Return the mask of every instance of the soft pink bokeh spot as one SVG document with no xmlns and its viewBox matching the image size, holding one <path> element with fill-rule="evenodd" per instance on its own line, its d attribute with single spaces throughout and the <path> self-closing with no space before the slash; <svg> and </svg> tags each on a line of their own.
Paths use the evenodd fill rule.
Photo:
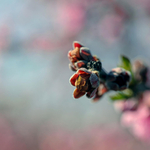
<svg viewBox="0 0 150 150">
<path fill-rule="evenodd" d="M 25 144 L 23 140 L 23 139 L 20 138 L 17 134 L 12 128 L 12 126 L 4 117 L 0 116 L 0 150 L 29 150 L 27 146 Z"/>
<path fill-rule="evenodd" d="M 58 149 L 65 150 L 136 150 L 141 150 L 142 146 L 140 145 L 132 138 L 118 126 L 116 125 L 111 124 L 110 126 L 91 127 L 90 129 L 86 129 L 79 131 L 81 130 L 71 131 L 69 132 L 62 129 L 63 130 L 57 130 L 53 129 L 53 131 L 48 132 L 44 134 L 41 138 L 40 150 L 60 150 Z"/>
<path fill-rule="evenodd" d="M 99 33 L 100 37 L 101 37 L 107 42 L 111 44 L 112 43 L 113 43 L 118 40 L 120 36 L 122 31 L 123 31 L 123 27 L 124 19 L 122 18 L 123 17 L 117 14 L 110 14 L 108 15 L 107 15 L 101 20 L 98 29 L 99 27 Z"/>
<path fill-rule="evenodd" d="M 49 132 L 43 136 L 40 142 L 41 142 L 40 146 L 40 150 L 60 150 L 58 149 L 65 150 L 72 150 L 73 148 L 74 146 L 75 148 L 74 141 L 72 135 L 68 132 L 64 130 L 59 130 L 61 129 L 57 130 L 56 130 Z"/>
<path fill-rule="evenodd" d="M 65 33 L 62 35 L 69 36 L 74 36 L 78 34 L 79 34 L 79 33 L 83 27 L 85 23 L 85 12 L 86 12 L 84 7 L 81 6 L 77 4 L 62 4 L 61 2 L 59 6 L 58 4 L 58 7 L 57 18 L 56 18 L 58 23 L 60 27 L 60 32 Z"/>
<path fill-rule="evenodd" d="M 148 106 L 143 103 L 141 103 L 137 109 L 136 111 L 127 111 L 123 113 L 122 118 L 122 125 L 126 127 L 129 127 L 136 137 L 144 141 L 150 141 L 150 110 Z"/>
</svg>

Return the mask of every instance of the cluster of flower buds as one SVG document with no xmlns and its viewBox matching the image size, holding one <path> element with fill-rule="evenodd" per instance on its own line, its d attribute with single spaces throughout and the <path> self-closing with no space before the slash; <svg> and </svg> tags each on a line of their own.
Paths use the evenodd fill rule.
<svg viewBox="0 0 150 150">
<path fill-rule="evenodd" d="M 72 75 L 70 79 L 70 83 L 74 86 L 76 87 L 73 94 L 74 98 L 78 98 L 86 94 L 87 98 L 93 98 L 94 101 L 98 100 L 103 94 L 111 90 L 118 91 L 124 90 L 124 89 L 128 88 L 129 84 L 131 80 L 131 76 L 130 72 L 122 68 L 116 68 L 112 69 L 108 74 L 103 68 L 100 59 L 96 57 L 98 56 L 93 56 L 90 51 L 89 48 L 82 46 L 84 45 L 76 41 L 72 44 L 74 49 L 69 51 L 68 53 L 68 57 L 71 63 L 70 65 L 69 63 L 69 67 L 72 71 L 76 71 L 76 73 Z"/>
<path fill-rule="evenodd" d="M 70 79 L 71 84 L 74 86 L 76 86 L 76 88 L 73 95 L 74 95 L 74 98 L 78 98 L 82 96 L 86 93 L 87 93 L 86 96 L 90 98 L 94 96 L 100 83 L 99 81 L 98 72 L 96 71 L 94 72 L 86 69 L 86 68 L 82 68 L 78 70 Z"/>
<path fill-rule="evenodd" d="M 78 98 L 86 94 L 87 98 L 93 98 L 94 101 L 96 101 L 102 97 L 104 93 L 109 92 L 107 91 L 113 90 L 117 92 L 109 98 L 114 102 L 115 107 L 122 112 L 122 123 L 124 127 L 129 127 L 135 136 L 141 139 L 150 141 L 150 97 L 150 89 L 149 70 L 147 66 L 140 60 L 135 60 L 132 64 L 127 57 L 121 55 L 121 62 L 119 67 L 113 69 L 109 72 L 106 72 L 103 68 L 100 59 L 92 55 L 89 49 L 84 46 L 78 42 L 74 42 L 74 50 L 69 51 L 68 56 L 71 63 L 70 66 L 71 69 L 76 72 L 70 79 L 71 84 L 76 87 L 73 94 L 74 98 Z"/>
<path fill-rule="evenodd" d="M 130 80 L 131 82 L 131 77 L 130 72 L 122 68 L 118 68 L 120 67 L 116 68 L 115 68 L 110 71 L 107 76 L 106 85 L 110 90 L 112 89 L 116 91 L 122 90 L 126 89 L 129 85 Z"/>
<path fill-rule="evenodd" d="M 69 64 L 70 69 L 74 71 L 76 71 L 81 68 L 85 68 L 89 67 L 90 68 L 92 64 L 92 62 L 96 62 L 94 63 L 98 62 L 99 68 L 100 70 L 101 68 L 101 63 L 99 59 L 95 56 L 92 56 L 91 52 L 90 52 L 89 48 L 82 46 L 84 45 L 76 41 L 73 43 L 73 47 L 74 49 L 69 51 L 68 53 L 68 57 L 71 63 L 72 64 Z M 96 64 L 95 65 L 96 67 Z"/>
<path fill-rule="evenodd" d="M 134 75 L 135 75 L 136 80 L 140 82 L 145 82 L 143 83 L 147 82 L 148 78 L 147 76 L 148 72 L 148 68 L 144 63 L 142 60 L 138 59 L 134 61 L 132 65 Z"/>
</svg>

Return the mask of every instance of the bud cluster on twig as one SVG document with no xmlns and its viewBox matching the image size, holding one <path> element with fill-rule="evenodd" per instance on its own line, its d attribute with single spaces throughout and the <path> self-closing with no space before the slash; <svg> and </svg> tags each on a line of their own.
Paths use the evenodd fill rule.
<svg viewBox="0 0 150 150">
<path fill-rule="evenodd" d="M 79 98 L 85 94 L 89 98 L 93 98 L 93 101 L 97 101 L 107 92 L 111 90 L 116 91 L 115 95 L 110 96 L 110 98 L 114 103 L 115 108 L 121 111 L 122 115 L 122 125 L 125 127 L 130 128 L 134 135 L 142 140 L 146 140 L 150 141 L 150 86 L 149 69 L 147 65 L 142 61 L 138 59 L 131 63 L 129 59 L 125 56 L 121 56 L 121 61 L 119 65 L 115 68 L 108 72 L 105 71 L 100 60 L 97 56 L 93 56 L 88 48 L 83 46 L 84 45 L 78 42 L 73 42 L 73 50 L 69 51 L 68 56 L 70 63 L 69 65 L 71 70 L 76 71 L 70 78 L 70 83 L 76 87 L 73 94 L 74 98 Z"/>
<path fill-rule="evenodd" d="M 104 68 L 103 69 L 102 64 L 100 60 L 97 56 L 91 54 L 90 50 L 82 44 L 76 41 L 73 44 L 73 50 L 68 51 L 68 57 L 70 61 L 70 62 L 69 66 L 72 71 L 76 71 L 76 73 L 71 76 L 70 81 L 71 84 L 76 87 L 73 94 L 74 98 L 78 98 L 86 94 L 87 98 L 92 98 L 96 101 L 97 100 L 105 93 L 111 90 L 117 91 L 121 91 L 127 89 L 131 80 L 131 72 L 121 67 L 113 68 L 110 72 L 106 72 Z"/>
</svg>

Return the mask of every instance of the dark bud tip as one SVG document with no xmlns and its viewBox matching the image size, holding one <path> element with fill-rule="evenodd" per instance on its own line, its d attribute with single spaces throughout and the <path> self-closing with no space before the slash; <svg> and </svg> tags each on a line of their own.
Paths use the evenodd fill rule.
<svg viewBox="0 0 150 150">
<path fill-rule="evenodd" d="M 88 62 L 87 67 L 89 69 L 97 70 L 100 71 L 102 67 L 102 65 L 100 61 L 98 60 L 96 61 L 92 61 Z"/>
</svg>

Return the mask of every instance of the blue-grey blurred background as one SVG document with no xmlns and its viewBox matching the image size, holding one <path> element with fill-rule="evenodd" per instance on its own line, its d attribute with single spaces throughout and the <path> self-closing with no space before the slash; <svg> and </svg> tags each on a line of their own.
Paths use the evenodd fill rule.
<svg viewBox="0 0 150 150">
<path fill-rule="evenodd" d="M 69 70 L 68 65 L 69 61 L 67 55 L 68 51 L 72 49 L 72 42 L 76 40 L 82 42 L 85 46 L 89 47 L 92 53 L 98 56 L 101 60 L 104 68 L 109 71 L 111 69 L 116 67 L 119 61 L 119 57 L 122 53 L 132 59 L 140 56 L 146 60 L 150 59 L 150 1 L 148 0 L 61 0 L 1 0 L 0 3 L 0 150 L 89 150 L 149 150 L 148 146 L 137 140 L 127 131 L 120 126 L 119 119 L 120 114 L 115 111 L 112 103 L 109 99 L 110 94 L 106 95 L 97 103 L 93 103 L 85 97 L 75 100 L 72 96 L 74 88 L 69 84 L 69 79 L 73 72 Z"/>
</svg>

